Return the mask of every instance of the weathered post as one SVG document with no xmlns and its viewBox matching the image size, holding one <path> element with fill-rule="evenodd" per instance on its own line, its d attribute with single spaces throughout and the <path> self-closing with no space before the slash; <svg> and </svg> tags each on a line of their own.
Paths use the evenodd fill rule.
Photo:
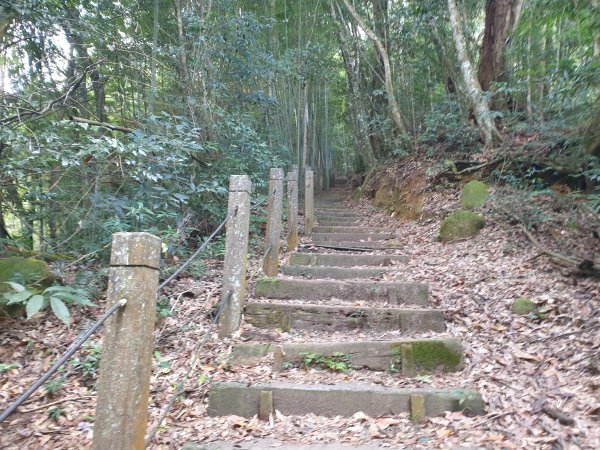
<svg viewBox="0 0 600 450">
<path fill-rule="evenodd" d="M 304 234 L 307 235 L 312 234 L 314 226 L 314 204 L 313 200 L 314 196 L 314 186 L 313 173 L 311 170 L 307 170 L 305 174 L 305 197 L 304 220 Z"/>
<path fill-rule="evenodd" d="M 228 206 L 228 215 L 229 219 L 226 226 L 225 253 L 222 288 L 222 301 L 228 301 L 223 309 L 220 321 L 219 337 L 231 336 L 239 327 L 245 294 L 247 255 L 250 213 L 250 206 L 251 182 L 247 175 L 231 175 L 230 180 Z"/>
<path fill-rule="evenodd" d="M 150 383 L 159 268 L 161 249 L 161 242 L 159 238 L 148 233 L 117 233 L 113 235 L 107 296 L 108 304 L 112 305 L 124 299 L 128 302 L 108 320 L 105 331 L 97 392 L 97 402 L 92 449 L 97 450 L 119 450 L 144 449 L 147 424 Z"/>
<path fill-rule="evenodd" d="M 265 247 L 265 256 L 263 262 L 263 271 L 265 275 L 272 277 L 277 275 L 279 267 L 280 239 L 281 239 L 282 223 L 283 191 L 283 183 L 284 173 L 283 169 L 277 168 L 271 168 L 270 174 L 268 198 L 267 217 Z"/>
<path fill-rule="evenodd" d="M 288 190 L 287 194 L 288 198 L 287 223 L 287 245 L 288 251 L 292 251 L 297 248 L 299 239 L 298 236 L 298 174 L 296 169 L 288 173 Z"/>
</svg>

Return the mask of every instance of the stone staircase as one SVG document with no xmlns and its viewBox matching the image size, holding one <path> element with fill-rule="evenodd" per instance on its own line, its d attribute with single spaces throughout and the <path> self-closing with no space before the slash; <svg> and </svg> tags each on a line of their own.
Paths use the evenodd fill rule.
<svg viewBox="0 0 600 450">
<path fill-rule="evenodd" d="M 315 212 L 318 225 L 312 237 L 312 245 L 301 247 L 306 251 L 292 253 L 278 278 L 262 278 L 257 281 L 254 298 L 245 306 L 245 322 L 259 329 L 283 331 L 284 340 L 273 342 L 251 342 L 233 345 L 231 365 L 250 366 L 269 361 L 274 372 L 307 365 L 307 356 L 328 361 L 343 359 L 351 370 L 385 374 L 392 372 L 398 377 L 408 378 L 433 372 L 459 371 L 463 364 L 463 349 L 459 339 L 435 336 L 446 329 L 443 311 L 429 306 L 429 286 L 392 278 L 407 260 L 389 245 L 394 239 L 394 230 L 375 227 L 360 227 L 362 218 L 341 203 L 350 196 L 350 189 L 342 183 L 315 198 Z M 322 377 L 314 381 L 308 369 L 304 381 L 297 383 L 275 381 L 271 383 L 225 382 L 213 383 L 209 392 L 208 414 L 214 416 L 233 415 L 266 419 L 277 410 L 286 415 L 350 416 L 360 411 L 374 417 L 407 413 L 415 420 L 459 410 L 481 415 L 485 406 L 478 392 L 462 389 L 407 388 L 383 386 L 376 382 L 344 382 L 332 375 L 331 382 L 324 383 Z"/>
</svg>

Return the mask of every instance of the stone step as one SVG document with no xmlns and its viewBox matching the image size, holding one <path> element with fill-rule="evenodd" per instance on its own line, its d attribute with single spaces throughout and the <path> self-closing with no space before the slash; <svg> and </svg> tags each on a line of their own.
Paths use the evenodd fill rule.
<svg viewBox="0 0 600 450">
<path fill-rule="evenodd" d="M 322 226 L 360 226 L 361 221 L 357 219 L 343 219 L 339 220 L 325 219 L 317 219 L 317 227 Z"/>
<path fill-rule="evenodd" d="M 315 210 L 315 214 L 318 218 L 322 217 L 323 218 L 362 218 L 362 214 L 350 211 L 339 211 L 328 209 L 321 209 L 319 210 Z"/>
<path fill-rule="evenodd" d="M 316 211 L 314 216 L 318 219 L 341 220 L 350 219 L 354 219 L 363 220 L 363 216 L 357 213 L 349 212 L 338 212 L 326 211 L 328 212 L 320 211 Z"/>
<path fill-rule="evenodd" d="M 384 308 L 316 305 L 306 304 L 272 303 L 262 303 L 250 302 L 245 305 L 245 321 L 258 328 L 274 329 L 279 328 L 285 331 L 296 329 L 330 331 L 337 331 L 361 329 L 368 329 L 380 331 L 399 331 L 407 333 L 436 332 L 445 332 L 444 312 L 436 309 L 408 308 Z"/>
<path fill-rule="evenodd" d="M 395 230 L 391 228 L 376 227 L 372 227 L 350 226 L 333 226 L 321 225 L 316 228 L 316 233 L 391 233 L 395 233 Z"/>
<path fill-rule="evenodd" d="M 235 365 L 250 366 L 258 364 L 261 359 L 273 353 L 276 347 L 280 346 L 283 353 L 283 359 L 277 363 L 286 363 L 297 367 L 302 366 L 307 354 L 323 355 L 326 359 L 341 354 L 346 356 L 349 366 L 355 369 L 365 369 L 377 371 L 391 370 L 406 376 L 412 376 L 418 373 L 438 371 L 450 372 L 463 369 L 463 349 L 460 339 L 447 339 L 410 339 L 387 341 L 327 342 L 271 344 L 239 344 L 234 346 L 232 350 L 231 363 Z"/>
<path fill-rule="evenodd" d="M 401 255 L 373 255 L 351 254 L 319 253 L 309 253 L 295 252 L 290 254 L 289 265 L 312 266 L 325 266 L 344 267 L 367 266 L 389 266 L 395 263 L 404 263 L 408 262 L 408 257 Z"/>
<path fill-rule="evenodd" d="M 369 278 L 376 277 L 380 277 L 385 273 L 391 271 L 381 267 L 338 267 L 316 266 L 305 266 L 296 265 L 292 266 L 284 266 L 280 269 L 284 275 L 312 279 L 326 278 L 339 279 Z"/>
<path fill-rule="evenodd" d="M 337 242 L 321 241 L 322 240 L 317 241 L 313 240 L 311 244 L 308 244 L 309 246 L 343 250 L 352 250 L 354 249 L 359 251 L 376 250 L 384 250 L 392 248 L 400 248 L 393 245 L 389 245 L 383 241 L 375 242 L 368 242 L 364 241 L 354 242 L 349 242 L 341 241 Z"/>
<path fill-rule="evenodd" d="M 425 306 L 429 304 L 429 288 L 427 284 L 417 283 L 385 282 L 373 281 L 354 281 L 291 279 L 265 277 L 257 280 L 255 290 L 256 297 L 261 297 L 282 300 L 300 299 L 305 300 L 321 300 L 325 302 L 332 298 L 347 300 L 376 301 L 385 301 L 394 305 L 407 304 Z"/>
<path fill-rule="evenodd" d="M 313 241 L 332 242 L 337 242 L 341 241 L 346 242 L 361 242 L 366 241 L 366 242 L 387 240 L 395 238 L 393 233 L 361 233 L 357 232 L 347 233 L 339 232 L 331 233 L 317 232 L 312 235 Z"/>
<path fill-rule="evenodd" d="M 236 415 L 249 418 L 258 414 L 266 418 L 277 410 L 286 415 L 304 415 L 310 413 L 325 417 L 343 416 L 348 417 L 360 411 L 373 417 L 410 413 L 413 417 L 438 416 L 447 411 L 463 411 L 473 414 L 484 414 L 484 405 L 481 395 L 475 391 L 458 389 L 427 389 L 411 388 L 405 389 L 349 383 L 333 385 L 301 385 L 289 383 L 255 384 L 232 382 L 218 382 L 211 385 L 208 396 L 208 416 Z"/>
</svg>

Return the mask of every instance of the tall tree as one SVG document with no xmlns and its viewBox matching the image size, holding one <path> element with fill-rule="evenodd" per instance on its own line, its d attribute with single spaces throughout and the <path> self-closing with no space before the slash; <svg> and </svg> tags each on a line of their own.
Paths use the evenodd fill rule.
<svg viewBox="0 0 600 450">
<path fill-rule="evenodd" d="M 486 147 L 493 147 L 496 141 L 501 139 L 491 114 L 489 106 L 476 77 L 467 51 L 464 34 L 460 24 L 464 21 L 460 18 L 455 0 L 448 0 L 448 7 L 452 32 L 456 49 L 457 56 L 467 94 L 474 110 Z"/>
<path fill-rule="evenodd" d="M 483 91 L 489 91 L 491 83 L 497 81 L 505 81 L 505 73 L 506 67 L 505 60 L 505 56 L 508 39 L 514 32 L 518 24 L 521 14 L 523 4 L 523 0 L 487 0 L 485 16 L 485 24 L 483 42 L 480 51 L 480 58 L 478 70 L 478 80 Z"/>
<path fill-rule="evenodd" d="M 384 82 L 391 115 L 397 132 L 401 134 L 407 134 L 407 129 L 404 118 L 399 107 L 394 90 L 390 59 L 387 51 L 381 40 L 374 31 L 369 28 L 361 17 L 347 0 L 342 0 L 346 8 L 360 27 L 373 42 L 377 52 L 383 61 L 384 71 Z"/>
</svg>

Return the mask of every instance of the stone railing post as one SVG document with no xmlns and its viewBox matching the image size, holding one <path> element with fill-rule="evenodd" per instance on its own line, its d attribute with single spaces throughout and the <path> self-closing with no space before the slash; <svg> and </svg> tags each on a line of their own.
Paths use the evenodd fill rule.
<svg viewBox="0 0 600 450">
<path fill-rule="evenodd" d="M 265 247 L 265 256 L 263 262 L 263 271 L 266 276 L 273 277 L 277 275 L 279 268 L 279 263 L 280 243 L 282 227 L 283 189 L 284 170 L 279 168 L 271 168 L 270 174 L 268 198 L 267 217 Z"/>
<path fill-rule="evenodd" d="M 126 300 L 126 305 L 108 320 L 104 335 L 97 393 L 96 415 L 92 448 L 96 450 L 119 450 L 144 449 L 148 415 L 148 408 L 153 346 L 153 333 L 155 325 L 156 304 L 161 246 L 160 238 L 147 233 L 117 233 L 113 235 L 107 296 L 107 305 Z"/>
<path fill-rule="evenodd" d="M 252 185 L 248 175 L 231 175 L 230 180 L 228 206 L 228 221 L 226 226 L 225 255 L 222 288 L 222 301 L 228 301 L 223 308 L 220 322 L 219 337 L 231 336 L 240 327 L 241 314 L 245 295 L 247 256 L 250 214 L 250 197 Z"/>
<path fill-rule="evenodd" d="M 304 234 L 308 235 L 312 234 L 314 226 L 314 183 L 313 174 L 312 170 L 307 170 L 305 174 L 305 197 L 304 220 Z"/>
<path fill-rule="evenodd" d="M 288 201 L 287 218 L 287 250 L 292 251 L 296 249 L 299 241 L 298 234 L 298 174 L 296 169 L 288 173 L 287 192 Z"/>
</svg>

